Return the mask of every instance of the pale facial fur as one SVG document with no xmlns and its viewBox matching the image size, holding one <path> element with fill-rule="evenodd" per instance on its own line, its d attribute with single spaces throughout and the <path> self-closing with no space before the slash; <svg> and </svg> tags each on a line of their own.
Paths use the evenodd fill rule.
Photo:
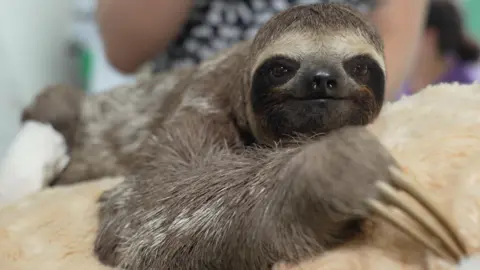
<svg viewBox="0 0 480 270">
<path fill-rule="evenodd" d="M 272 56 L 277 55 L 287 56 L 296 59 L 301 60 L 306 57 L 321 56 L 326 52 L 330 55 L 336 55 L 341 60 L 347 59 L 355 55 L 366 54 L 375 59 L 385 73 L 385 62 L 382 54 L 380 54 L 376 48 L 372 46 L 370 42 L 362 35 L 361 31 L 355 32 L 345 32 L 339 33 L 325 33 L 322 35 L 315 35 L 311 33 L 302 33 L 296 32 L 286 33 L 280 38 L 276 40 L 270 45 L 257 57 L 251 75 L 261 63 Z"/>
</svg>

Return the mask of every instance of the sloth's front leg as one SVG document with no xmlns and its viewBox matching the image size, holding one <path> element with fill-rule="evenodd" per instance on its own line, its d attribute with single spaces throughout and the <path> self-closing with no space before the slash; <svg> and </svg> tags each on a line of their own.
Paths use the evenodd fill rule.
<svg viewBox="0 0 480 270">
<path fill-rule="evenodd" d="M 317 254 L 352 238 L 369 213 L 364 200 L 378 197 L 376 181 L 388 178 L 388 169 L 395 161 L 377 139 L 364 128 L 345 128 L 313 142 L 306 142 L 304 146 L 276 149 L 252 149 L 239 154 L 206 143 L 203 150 L 185 151 L 197 147 L 198 136 L 185 136 L 185 132 L 163 138 L 174 138 L 184 143 L 161 142 L 157 147 L 151 145 L 152 157 L 121 185 L 103 196 L 100 214 L 100 228 L 95 247 L 96 253 L 104 263 L 118 265 L 128 270 L 161 269 L 266 269 L 279 261 L 295 262 Z"/>
<path fill-rule="evenodd" d="M 364 127 L 348 127 L 333 132 L 320 140 L 307 145 L 291 159 L 285 168 L 279 175 L 285 185 L 280 189 L 283 196 L 277 196 L 284 201 L 288 201 L 288 205 L 278 202 L 279 216 L 286 220 L 294 219 L 304 226 L 315 230 L 318 240 L 326 246 L 340 244 L 357 232 L 370 212 L 365 200 L 369 198 L 377 198 L 379 193 L 375 185 L 377 181 L 389 181 L 389 166 L 394 166 L 398 164 L 376 137 Z"/>
</svg>

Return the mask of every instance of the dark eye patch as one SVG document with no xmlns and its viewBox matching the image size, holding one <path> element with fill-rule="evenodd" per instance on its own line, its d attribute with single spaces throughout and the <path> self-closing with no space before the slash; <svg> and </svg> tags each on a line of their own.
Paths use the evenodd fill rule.
<svg viewBox="0 0 480 270">
<path fill-rule="evenodd" d="M 363 85 L 369 87 L 375 94 L 377 100 L 383 100 L 385 88 L 385 74 L 378 62 L 368 55 L 357 55 L 343 62 L 343 66 L 347 74 L 356 81 L 359 85 Z"/>
<path fill-rule="evenodd" d="M 373 60 L 370 56 L 366 55 L 360 55 L 353 57 L 344 62 L 344 68 L 347 73 L 358 83 L 363 84 L 367 83 L 369 81 L 373 71 L 378 67 L 378 65 L 375 60 Z"/>
<path fill-rule="evenodd" d="M 293 78 L 300 67 L 300 63 L 295 60 L 282 56 L 275 56 L 266 60 L 258 69 L 258 75 L 262 76 L 268 84 L 272 87 L 278 86 L 286 83 Z"/>
</svg>

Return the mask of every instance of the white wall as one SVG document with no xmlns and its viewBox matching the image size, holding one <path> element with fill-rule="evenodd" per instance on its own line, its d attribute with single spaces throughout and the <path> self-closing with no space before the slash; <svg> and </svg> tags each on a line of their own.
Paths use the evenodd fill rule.
<svg viewBox="0 0 480 270">
<path fill-rule="evenodd" d="M 18 129 L 18 120 L 22 107 L 26 105 L 38 90 L 52 83 L 69 82 L 71 77 L 67 46 L 67 40 L 69 36 L 71 16 L 70 17 L 71 0 L 0 0 L 0 158 Z"/>
</svg>

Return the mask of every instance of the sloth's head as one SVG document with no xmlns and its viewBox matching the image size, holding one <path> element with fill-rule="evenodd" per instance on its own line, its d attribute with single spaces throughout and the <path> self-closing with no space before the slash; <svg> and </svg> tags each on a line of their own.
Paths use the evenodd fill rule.
<svg viewBox="0 0 480 270">
<path fill-rule="evenodd" d="M 249 104 L 249 120 L 255 136 L 261 141 L 268 143 L 272 141 L 298 134 L 310 135 L 327 132 L 348 125 L 366 125 L 375 119 L 383 104 L 386 76 L 382 41 L 375 29 L 358 13 L 343 5 L 333 4 L 317 4 L 294 7 L 273 17 L 258 31 L 252 45 L 251 73 L 248 74 L 250 83 Z"/>
</svg>

